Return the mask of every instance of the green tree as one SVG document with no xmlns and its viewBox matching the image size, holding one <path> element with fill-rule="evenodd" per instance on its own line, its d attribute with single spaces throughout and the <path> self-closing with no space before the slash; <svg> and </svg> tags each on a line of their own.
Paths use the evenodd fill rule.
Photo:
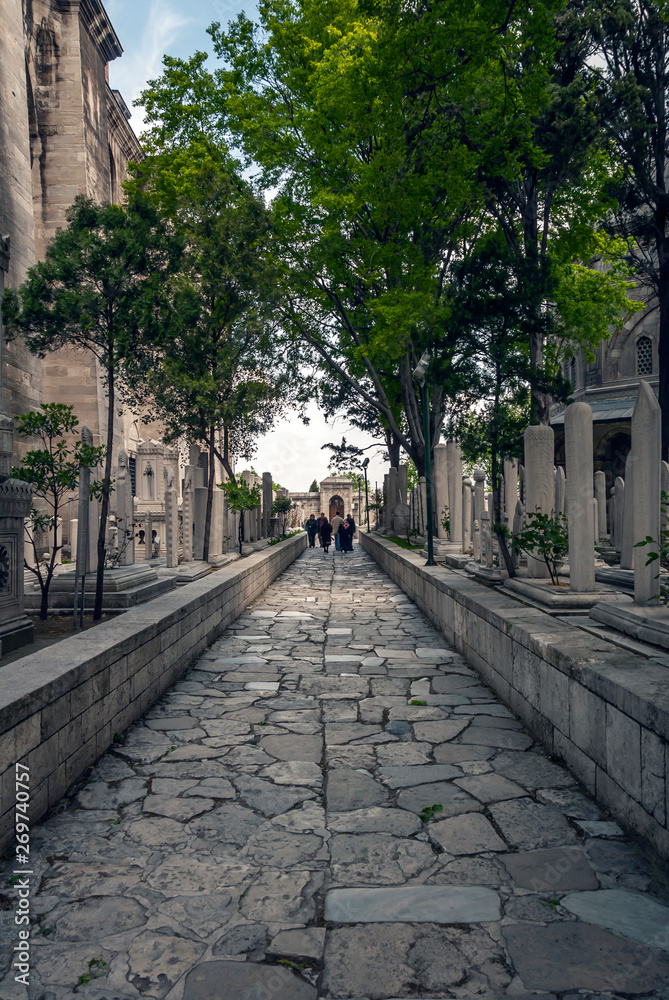
<svg viewBox="0 0 669 1000">
<path fill-rule="evenodd" d="M 76 433 L 79 422 L 70 405 L 46 402 L 41 409 L 17 416 L 17 432 L 28 441 L 41 440 L 41 448 L 28 450 L 20 465 L 13 470 L 13 477 L 31 484 L 39 504 L 33 504 L 26 529 L 29 544 L 33 549 L 34 566 L 25 559 L 25 567 L 37 578 L 41 593 L 40 619 L 47 620 L 49 590 L 55 571 L 57 555 L 62 547 L 57 541 L 56 527 L 65 501 L 77 487 L 81 467 L 97 468 L 104 458 L 105 448 L 91 447 L 78 440 L 71 446 L 71 436 Z M 38 539 L 50 530 L 54 531 L 54 542 L 44 561 L 40 561 Z M 91 483 L 92 495 L 101 493 L 101 483 Z"/>
<path fill-rule="evenodd" d="M 230 480 L 217 486 L 223 491 L 229 508 L 239 514 L 238 534 L 239 551 L 242 555 L 242 548 L 245 538 L 245 514 L 257 508 L 261 502 L 261 485 L 255 484 L 251 487 L 243 480 L 238 481 Z"/>
<path fill-rule="evenodd" d="M 137 192 L 125 206 L 100 206 L 79 195 L 67 213 L 68 227 L 58 231 L 47 250 L 44 260 L 32 267 L 19 291 L 7 290 L 3 303 L 3 315 L 9 335 L 25 334 L 29 349 L 43 358 L 49 352 L 63 347 L 87 350 L 98 360 L 107 394 L 107 417 L 104 478 L 102 482 L 94 620 L 101 619 L 107 522 L 109 509 L 115 419 L 119 395 L 123 396 L 128 362 L 139 368 L 148 343 L 159 338 L 167 311 L 167 280 L 179 268 L 183 244 L 144 196 Z"/>
<path fill-rule="evenodd" d="M 620 169 L 611 218 L 611 232 L 620 239 L 621 255 L 641 284 L 643 292 L 651 291 L 659 305 L 659 401 L 662 412 L 662 457 L 669 460 L 669 10 L 664 0 L 604 0 L 592 4 L 591 10 L 595 25 L 599 56 L 595 72 L 600 80 L 605 110 L 604 135 L 613 147 Z"/>
<path fill-rule="evenodd" d="M 309 488 L 309 492 L 319 493 L 320 492 L 320 488 L 318 483 L 316 479 L 315 478 Z"/>
<path fill-rule="evenodd" d="M 231 462 L 231 449 L 238 458 L 252 456 L 257 435 L 267 430 L 299 394 L 294 390 L 299 381 L 290 348 L 285 346 L 270 309 L 274 296 L 271 267 L 266 251 L 271 239 L 271 218 L 266 208 L 236 171 L 235 164 L 224 149 L 196 141 L 187 149 L 164 149 L 151 155 L 136 170 L 136 182 L 168 217 L 186 245 L 181 271 L 173 286 L 171 327 L 156 347 L 149 373 L 140 372 L 140 387 L 148 382 L 154 405 L 150 415 L 162 419 L 168 441 L 184 437 L 205 447 L 210 458 L 203 558 L 208 559 L 216 456 L 232 481 L 236 480 Z"/>
<path fill-rule="evenodd" d="M 274 515 L 279 517 L 281 528 L 281 532 L 282 538 L 286 533 L 288 515 L 293 506 L 293 504 L 290 497 L 280 496 L 273 501 L 272 512 Z"/>
</svg>

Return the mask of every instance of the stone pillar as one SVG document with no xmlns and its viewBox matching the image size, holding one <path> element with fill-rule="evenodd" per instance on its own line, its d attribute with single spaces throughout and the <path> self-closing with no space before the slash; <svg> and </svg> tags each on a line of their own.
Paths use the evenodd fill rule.
<svg viewBox="0 0 669 1000">
<path fill-rule="evenodd" d="M 435 537 L 441 540 L 447 540 L 449 536 L 441 523 L 445 512 L 450 513 L 448 470 L 448 445 L 442 443 L 434 446 L 433 484 L 435 501 L 436 523 Z"/>
<path fill-rule="evenodd" d="M 620 556 L 620 569 L 634 569 L 634 472 L 633 454 L 631 450 L 626 457 L 624 488 L 624 502 L 622 514 L 622 534 Z"/>
<path fill-rule="evenodd" d="M 632 417 L 632 452 L 634 464 L 634 482 L 640 487 L 634 491 L 634 537 L 636 542 L 649 537 L 654 541 L 638 551 L 634 569 L 634 598 L 636 603 L 645 604 L 660 593 L 659 566 L 657 562 L 646 565 L 647 555 L 652 551 L 659 552 L 661 488 L 661 410 L 654 392 L 645 380 L 641 380 Z"/>
<path fill-rule="evenodd" d="M 595 589 L 595 570 L 592 485 L 593 479 L 593 454 L 592 411 L 588 403 L 576 402 L 566 408 L 564 426 L 567 473 L 570 580 L 570 590 L 579 593 L 592 593 Z"/>
<path fill-rule="evenodd" d="M 115 487 L 116 510 L 118 533 L 118 544 L 121 551 L 118 565 L 125 566 L 133 565 L 135 561 L 134 530 L 133 524 L 134 516 L 132 489 L 128 466 L 128 460 L 126 452 L 122 449 L 119 453 L 117 475 Z"/>
<path fill-rule="evenodd" d="M 554 510 L 556 514 L 563 514 L 565 511 L 565 495 L 566 485 L 564 469 L 560 466 L 555 469 L 554 488 Z"/>
<path fill-rule="evenodd" d="M 388 527 L 396 534 L 395 515 L 395 509 L 398 503 L 398 469 L 391 466 L 388 475 L 388 489 L 389 493 L 388 502 Z"/>
<path fill-rule="evenodd" d="M 383 513 L 381 525 L 384 531 L 389 530 L 390 526 L 390 511 L 389 502 L 390 498 L 389 483 L 389 475 L 384 473 L 383 486 Z"/>
<path fill-rule="evenodd" d="M 70 557 L 73 562 L 76 558 L 76 555 L 78 539 L 78 518 L 71 518 L 69 524 L 69 540 L 71 555 Z"/>
<path fill-rule="evenodd" d="M 614 542 L 616 551 L 620 554 L 622 546 L 625 494 L 625 480 L 621 477 L 616 477 L 613 489 L 615 489 L 615 500 L 614 515 L 615 519 Z M 612 522 L 612 530 L 613 528 L 613 520 Z"/>
<path fill-rule="evenodd" d="M 475 562 L 480 562 L 482 549 L 482 531 L 483 525 L 482 521 L 485 502 L 485 472 L 477 468 L 474 472 L 474 510 L 473 553 Z"/>
<path fill-rule="evenodd" d="M 421 536 L 426 536 L 427 532 L 427 510 L 426 487 L 426 477 L 419 477 L 419 500 L 420 522 L 420 532 Z"/>
<path fill-rule="evenodd" d="M 183 561 L 188 562 L 193 561 L 193 503 L 194 499 L 193 488 L 193 476 L 192 467 L 188 466 L 186 470 L 184 481 L 182 514 L 183 520 Z"/>
<path fill-rule="evenodd" d="M 207 494 L 208 492 L 206 486 L 196 486 L 194 492 L 194 512 L 193 521 L 194 525 L 193 542 L 193 557 L 195 561 L 200 561 L 203 559 L 205 526 L 206 520 Z"/>
<path fill-rule="evenodd" d="M 463 479 L 461 491 L 462 495 L 462 553 L 469 553 L 471 547 L 472 529 L 472 490 L 473 484 L 471 479 L 468 477 Z"/>
<path fill-rule="evenodd" d="M 88 573 L 97 573 L 98 555 L 97 547 L 99 528 L 99 517 L 100 503 L 98 499 L 91 496 L 88 505 L 88 549 L 89 553 L 88 560 Z M 94 470 L 91 471 L 94 476 Z"/>
<path fill-rule="evenodd" d="M 262 500 L 263 522 L 263 538 L 270 538 L 270 522 L 272 515 L 273 498 L 272 479 L 271 473 L 266 472 L 262 474 Z"/>
<path fill-rule="evenodd" d="M 171 485 L 165 489 L 165 540 L 166 562 L 167 568 L 174 568 L 178 566 L 178 538 L 179 534 L 177 490 Z"/>
<path fill-rule="evenodd" d="M 406 506 L 408 502 L 408 464 L 400 464 L 398 470 L 398 484 L 399 502 L 404 506 Z"/>
<path fill-rule="evenodd" d="M 669 528 L 669 463 L 662 461 L 661 466 L 661 488 L 663 496 L 661 506 L 665 510 L 661 510 L 660 525 L 660 530 L 665 536 Z"/>
<path fill-rule="evenodd" d="M 153 554 L 152 535 L 153 525 L 151 512 L 145 515 L 144 521 L 145 539 L 144 538 L 145 546 L 145 559 L 150 560 Z"/>
<path fill-rule="evenodd" d="M 447 457 L 450 506 L 450 524 L 451 528 L 450 535 L 451 541 L 458 544 L 462 544 L 462 453 L 460 444 L 456 440 L 447 443 Z"/>
<path fill-rule="evenodd" d="M 504 464 L 505 504 L 505 517 L 504 522 L 510 529 L 512 524 L 517 502 L 519 498 L 518 491 L 518 459 L 505 459 Z"/>
<path fill-rule="evenodd" d="M 554 467 L 554 434 L 552 428 L 544 425 L 534 425 L 525 429 L 524 438 L 526 514 L 539 511 L 549 515 L 553 509 L 554 495 L 553 471 Z M 544 579 L 549 576 L 548 568 L 543 560 L 528 553 L 528 578 Z"/>
<path fill-rule="evenodd" d="M 607 522 L 606 499 L 606 477 L 604 471 L 597 471 L 594 475 L 594 494 L 598 504 L 598 542 L 605 543 L 607 536 Z"/>
<path fill-rule="evenodd" d="M 225 497 L 221 490 L 215 487 L 213 492 L 212 515 L 212 521 L 210 535 L 209 558 L 211 562 L 212 557 L 222 555 L 224 550 L 223 546 L 225 509 Z"/>
</svg>

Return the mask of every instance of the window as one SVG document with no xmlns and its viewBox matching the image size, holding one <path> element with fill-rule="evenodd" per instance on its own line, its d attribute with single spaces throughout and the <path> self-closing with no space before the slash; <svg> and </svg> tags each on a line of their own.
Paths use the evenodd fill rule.
<svg viewBox="0 0 669 1000">
<path fill-rule="evenodd" d="M 572 388 L 576 388 L 577 380 L 577 366 L 575 358 L 572 358 L 570 362 L 570 372 L 569 376 Z"/>
<path fill-rule="evenodd" d="M 136 496 L 136 457 L 129 457 L 128 463 L 131 483 L 132 495 Z"/>
<path fill-rule="evenodd" d="M 636 362 L 637 374 L 641 376 L 646 375 L 651 375 L 653 371 L 653 357 L 652 342 L 649 337 L 643 336 L 636 341 Z"/>
</svg>

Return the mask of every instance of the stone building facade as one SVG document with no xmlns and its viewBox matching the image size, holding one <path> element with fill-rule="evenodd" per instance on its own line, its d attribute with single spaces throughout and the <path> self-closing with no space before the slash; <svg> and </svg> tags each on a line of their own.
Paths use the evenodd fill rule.
<svg viewBox="0 0 669 1000">
<path fill-rule="evenodd" d="M 0 10 L 0 235 L 10 237 L 11 257 L 6 287 L 16 287 L 25 279 L 28 268 L 45 253 L 46 247 L 58 228 L 66 224 L 66 211 L 79 193 L 100 203 L 120 201 L 128 162 L 142 157 L 141 149 L 129 123 L 130 113 L 119 92 L 109 86 L 109 63 L 122 55 L 122 47 L 100 0 L 3 0 Z M 71 402 L 80 421 L 92 429 L 95 444 L 105 443 L 107 422 L 106 401 L 95 359 L 85 352 L 59 351 L 41 361 L 30 354 L 20 341 L 9 344 L 5 353 L 6 410 L 11 416 L 36 407 L 43 401 Z M 118 411 L 116 433 L 117 447 L 132 451 L 128 439 L 133 419 Z"/>
<path fill-rule="evenodd" d="M 643 305 L 642 309 L 631 314 L 623 325 L 607 340 L 598 347 L 594 361 L 590 363 L 577 356 L 563 366 L 563 374 L 573 383 L 573 401 L 586 401 L 592 408 L 593 418 L 594 469 L 605 473 L 609 490 L 617 476 L 624 476 L 625 460 L 631 446 L 631 418 L 635 403 L 640 378 L 646 380 L 657 394 L 659 382 L 659 310 L 657 299 L 651 294 L 644 296 L 643 289 L 637 289 L 637 295 Z M 564 466 L 564 405 L 555 405 L 551 412 L 551 424 L 555 431 L 556 463 Z"/>
</svg>

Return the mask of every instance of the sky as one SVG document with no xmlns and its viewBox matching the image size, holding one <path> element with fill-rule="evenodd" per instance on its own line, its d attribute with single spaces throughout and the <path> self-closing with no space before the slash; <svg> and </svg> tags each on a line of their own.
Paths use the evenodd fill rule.
<svg viewBox="0 0 669 1000">
<path fill-rule="evenodd" d="M 253 20 L 257 14 L 256 5 L 242 0 L 110 0 L 105 0 L 105 6 L 124 50 L 124 56 L 110 64 L 110 85 L 121 92 L 128 106 L 139 96 L 147 81 L 160 76 L 163 54 L 186 58 L 198 50 L 212 53 L 211 40 L 205 31 L 212 20 L 225 24 L 243 10 Z M 337 420 L 328 426 L 316 407 L 312 405 L 307 412 L 311 422 L 306 427 L 297 416 L 279 421 L 274 430 L 259 440 L 257 452 L 251 464 L 259 472 L 271 472 L 275 481 L 294 492 L 306 491 L 313 480 L 320 481 L 328 475 L 329 453 L 320 449 L 322 444 L 346 437 L 348 442 L 363 447 L 372 444 L 372 438 L 348 427 L 345 420 Z M 365 452 L 370 458 L 369 477 L 372 484 L 377 480 L 382 483 L 386 468 L 380 459 L 381 449 Z M 141 134 L 142 122 L 141 109 L 133 109 L 132 125 L 137 133 Z"/>
</svg>

